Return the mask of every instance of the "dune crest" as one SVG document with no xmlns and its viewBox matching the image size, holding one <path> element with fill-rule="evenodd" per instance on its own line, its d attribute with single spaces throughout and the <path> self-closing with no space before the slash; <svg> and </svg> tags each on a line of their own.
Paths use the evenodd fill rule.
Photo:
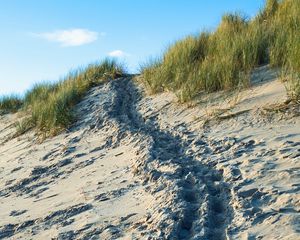
<svg viewBox="0 0 300 240">
<path fill-rule="evenodd" d="M 176 104 L 176 97 L 172 92 L 144 97 L 143 88 L 129 77 L 120 78 L 92 88 L 75 109 L 77 120 L 66 132 L 40 143 L 33 131 L 16 138 L 9 138 L 15 131 L 13 123 L 16 116 L 12 114 L 0 116 L 0 201 L 1 205 L 0 220 L 0 239 L 200 239 L 296 239 L 300 237 L 299 213 L 300 209 L 299 181 L 300 157 L 300 105 L 281 105 L 285 100 L 285 88 L 274 73 L 264 66 L 253 73 L 253 87 L 232 95 L 216 94 L 192 107 Z"/>
</svg>

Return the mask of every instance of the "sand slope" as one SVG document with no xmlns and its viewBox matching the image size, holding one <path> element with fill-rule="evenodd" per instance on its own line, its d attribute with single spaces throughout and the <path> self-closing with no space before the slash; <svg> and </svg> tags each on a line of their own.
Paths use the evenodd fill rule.
<svg viewBox="0 0 300 240">
<path fill-rule="evenodd" d="M 11 140 L 1 145 L 0 150 L 0 185 L 0 200 L 1 204 L 0 219 L 0 238 L 27 239 L 89 239 L 93 236 L 97 239 L 111 239 L 112 234 L 116 237 L 126 234 L 132 224 L 145 216 L 147 207 L 153 196 L 145 192 L 140 180 L 133 177 L 131 164 L 136 161 L 136 149 L 133 139 L 129 136 L 122 143 L 114 139 L 118 133 L 115 129 L 113 120 L 104 124 L 99 123 L 104 119 L 109 120 L 101 114 L 108 112 L 106 108 L 110 106 L 112 95 L 105 87 L 93 89 L 77 108 L 78 122 L 68 132 L 38 144 L 32 133 Z M 5 129 L 10 123 L 10 116 L 5 116 L 1 123 L 1 129 Z M 8 134 L 9 130 L 2 130 L 2 139 Z"/>
<path fill-rule="evenodd" d="M 289 106 L 276 112 L 267 109 L 274 109 L 273 104 L 283 102 L 286 96 L 284 87 L 268 67 L 262 67 L 253 74 L 254 87 L 224 99 L 217 96 L 212 97 L 213 101 L 200 103 L 195 107 L 187 107 L 177 104 L 175 94 L 165 93 L 148 97 L 143 96 L 143 88 L 132 81 L 130 77 L 116 80 L 93 88 L 76 108 L 78 120 L 67 132 L 39 144 L 33 132 L 14 139 L 7 140 L 14 131 L 13 123 L 15 115 L 3 115 L 0 120 L 0 202 L 0 238 L 21 239 L 296 239 L 300 238 L 300 111 L 299 106 Z"/>
</svg>

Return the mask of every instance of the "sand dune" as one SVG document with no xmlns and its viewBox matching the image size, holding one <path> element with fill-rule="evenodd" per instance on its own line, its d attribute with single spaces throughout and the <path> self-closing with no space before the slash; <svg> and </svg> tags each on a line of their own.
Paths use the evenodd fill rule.
<svg viewBox="0 0 300 240">
<path fill-rule="evenodd" d="M 285 90 L 273 71 L 264 66 L 253 74 L 253 87 L 231 96 L 217 95 L 209 97 L 215 100 L 199 102 L 196 106 L 190 107 L 177 104 L 175 94 L 165 93 L 153 96 L 145 96 L 143 88 L 130 77 L 118 79 L 93 88 L 76 108 L 77 121 L 67 132 L 39 143 L 33 131 L 17 138 L 10 138 L 13 134 L 16 115 L 3 115 L 0 120 L 0 160 L 0 239 L 300 239 L 300 117 L 299 106 L 287 106 L 274 111 L 275 105 L 285 101 Z"/>
</svg>

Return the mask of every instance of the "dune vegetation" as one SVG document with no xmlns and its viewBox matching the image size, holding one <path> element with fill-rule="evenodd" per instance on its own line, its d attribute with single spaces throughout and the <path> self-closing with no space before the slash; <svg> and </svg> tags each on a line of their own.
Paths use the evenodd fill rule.
<svg viewBox="0 0 300 240">
<path fill-rule="evenodd" d="M 287 84 L 289 96 L 293 99 L 299 99 L 300 95 L 299 79 L 300 67 L 300 0 L 286 0 L 282 1 L 272 0 L 267 0 L 265 6 L 254 18 L 250 19 L 240 13 L 232 13 L 224 15 L 220 24 L 214 32 L 202 32 L 197 35 L 192 35 L 180 40 L 169 46 L 162 56 L 147 62 L 141 66 L 142 78 L 150 93 L 155 93 L 163 91 L 175 91 L 178 95 L 180 101 L 185 102 L 191 100 L 201 93 L 205 93 L 223 90 L 230 90 L 250 85 L 250 74 L 253 69 L 259 65 L 268 64 L 273 67 L 279 67 L 283 69 L 284 78 L 288 78 Z"/>
<path fill-rule="evenodd" d="M 69 126 L 74 121 L 73 106 L 78 103 L 90 88 L 107 80 L 116 78 L 125 74 L 125 68 L 114 60 L 106 59 L 96 64 L 91 64 L 85 68 L 76 70 L 71 72 L 62 80 L 56 83 L 49 83 L 45 82 L 34 85 L 31 89 L 26 92 L 24 97 L 22 98 L 16 96 L 4 97 L 0 100 L 0 109 L 7 112 L 13 112 L 19 109 L 21 109 L 27 113 L 25 118 L 18 122 L 17 125 L 18 133 L 21 134 L 32 128 L 36 128 L 38 131 L 48 135 L 54 135 Z"/>
<path fill-rule="evenodd" d="M 16 112 L 17 111 L 22 107 L 23 103 L 23 101 L 21 97 L 17 95 L 11 94 L 13 95 L 4 96 L 0 98 L 0 113 Z"/>
<path fill-rule="evenodd" d="M 236 89 L 251 86 L 250 73 L 258 66 L 268 64 L 272 67 L 282 69 L 282 78 L 286 84 L 288 95 L 292 101 L 300 101 L 300 0 L 267 0 L 265 6 L 256 16 L 251 19 L 240 13 L 229 13 L 224 15 L 218 27 L 213 32 L 205 31 L 195 35 L 191 35 L 169 46 L 162 56 L 148 61 L 141 66 L 141 78 L 151 94 L 164 91 L 174 91 L 181 102 L 187 102 L 202 94 L 218 91 Z M 96 64 L 92 64 L 83 69 L 74 70 L 64 78 L 56 83 L 40 83 L 35 85 L 21 97 L 17 95 L 5 96 L 0 99 L 0 113 L 14 112 L 21 110 L 27 114 L 17 124 L 18 133 L 23 133 L 32 128 L 36 128 L 40 132 L 49 135 L 54 135 L 66 128 L 74 121 L 73 106 L 78 103 L 90 88 L 108 79 L 113 79 L 126 73 L 122 65 L 111 59 L 106 59 Z"/>
</svg>

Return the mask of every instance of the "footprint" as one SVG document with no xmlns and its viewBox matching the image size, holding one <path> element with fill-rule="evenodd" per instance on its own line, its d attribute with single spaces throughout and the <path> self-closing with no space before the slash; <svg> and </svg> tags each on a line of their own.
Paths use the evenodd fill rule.
<svg viewBox="0 0 300 240">
<path fill-rule="evenodd" d="M 26 210 L 18 210 L 20 211 L 16 210 L 15 210 L 11 211 L 11 212 L 9 216 L 18 216 L 23 214 L 28 211 Z"/>
</svg>

